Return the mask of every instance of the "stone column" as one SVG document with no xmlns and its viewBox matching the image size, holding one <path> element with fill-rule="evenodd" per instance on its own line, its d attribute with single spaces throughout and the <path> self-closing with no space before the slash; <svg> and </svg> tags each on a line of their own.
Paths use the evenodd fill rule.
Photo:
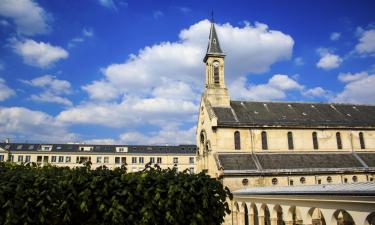
<svg viewBox="0 0 375 225">
<path fill-rule="evenodd" d="M 248 217 L 249 225 L 255 225 L 255 219 L 254 221 L 255 217 L 254 219 L 254 214 L 248 214 Z"/>
<path fill-rule="evenodd" d="M 262 216 L 258 216 L 258 219 L 259 225 L 265 225 L 264 216 L 260 215 Z"/>
<path fill-rule="evenodd" d="M 270 219 L 271 221 L 271 225 L 278 225 L 278 218 L 272 218 Z"/>
<path fill-rule="evenodd" d="M 236 221 L 238 221 L 237 225 L 245 225 L 245 213 L 240 211 L 237 216 L 238 220 Z"/>
<path fill-rule="evenodd" d="M 237 211 L 233 211 L 232 213 L 233 215 L 232 219 L 233 217 L 233 225 L 238 225 L 237 220 L 237 214 L 238 212 Z"/>
</svg>

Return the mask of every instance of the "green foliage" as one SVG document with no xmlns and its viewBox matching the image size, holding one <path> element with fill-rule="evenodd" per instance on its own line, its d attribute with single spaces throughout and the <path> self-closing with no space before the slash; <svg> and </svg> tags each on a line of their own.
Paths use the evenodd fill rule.
<svg viewBox="0 0 375 225">
<path fill-rule="evenodd" d="M 50 166 L 39 167 L 35 165 L 17 165 L 9 163 L 0 163 L 0 224 L 20 224 L 24 225 L 33 224 L 64 225 L 69 224 L 95 225 L 100 224 L 139 224 L 143 225 L 154 224 L 177 224 L 181 225 L 188 224 L 194 225 L 203 224 L 222 224 L 225 213 L 229 213 L 229 208 L 226 200 L 233 197 L 228 189 L 223 187 L 220 181 L 214 179 L 203 173 L 195 174 L 190 174 L 186 171 L 180 173 L 173 169 L 162 170 L 148 167 L 145 171 L 127 174 L 125 167 L 110 170 L 104 167 L 91 170 L 89 165 L 72 169 Z"/>
</svg>

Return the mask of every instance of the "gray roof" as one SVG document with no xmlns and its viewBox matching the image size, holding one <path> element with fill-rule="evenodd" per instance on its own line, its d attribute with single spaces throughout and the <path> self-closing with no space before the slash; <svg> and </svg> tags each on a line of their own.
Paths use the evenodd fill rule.
<svg viewBox="0 0 375 225">
<path fill-rule="evenodd" d="M 218 153 L 216 158 L 218 167 L 224 171 L 224 175 L 249 174 L 260 174 L 267 175 L 287 173 L 304 174 L 308 174 L 316 172 L 325 173 L 372 171 L 375 171 L 375 164 L 373 160 L 375 157 L 375 152 L 371 153 L 354 153 L 348 152 L 344 153 L 336 152 L 295 152 L 291 153 L 222 153 Z"/>
<path fill-rule="evenodd" d="M 230 107 L 213 107 L 214 113 L 218 119 L 218 126 L 243 127 L 262 127 L 266 126 L 281 127 L 358 127 L 375 128 L 375 106 L 367 105 L 336 104 L 324 103 L 308 103 L 286 102 L 261 102 L 239 101 L 231 101 Z"/>
<path fill-rule="evenodd" d="M 248 188 L 235 191 L 232 193 L 236 196 L 237 195 L 331 195 L 370 196 L 375 196 L 375 182 L 360 182 L 356 183 L 333 184 L 315 185 L 310 185 L 288 186 L 276 186 L 260 187 Z"/>
<path fill-rule="evenodd" d="M 206 54 L 203 61 L 205 62 L 206 61 L 208 56 L 225 56 L 222 50 L 221 49 L 218 37 L 216 31 L 214 22 L 212 22 L 211 25 L 210 33 L 209 37 L 209 41 Z"/>
<path fill-rule="evenodd" d="M 51 145 L 52 147 L 51 152 L 82 152 L 79 147 L 88 146 L 93 147 L 93 151 L 88 151 L 87 153 L 93 152 L 100 153 L 116 153 L 116 147 L 128 147 L 128 153 L 151 154 L 195 154 L 197 147 L 194 145 L 189 145 L 167 146 L 163 146 L 133 145 L 110 145 L 86 144 L 53 144 L 31 143 L 0 143 L 0 148 L 14 152 L 34 152 L 40 150 L 42 145 Z"/>
</svg>

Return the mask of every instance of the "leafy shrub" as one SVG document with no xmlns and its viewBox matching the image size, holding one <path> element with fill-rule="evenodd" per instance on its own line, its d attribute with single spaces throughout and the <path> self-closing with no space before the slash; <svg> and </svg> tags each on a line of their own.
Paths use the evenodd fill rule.
<svg viewBox="0 0 375 225">
<path fill-rule="evenodd" d="M 229 213 L 229 208 L 226 199 L 232 197 L 228 189 L 223 187 L 220 181 L 214 179 L 203 173 L 195 174 L 190 174 L 186 171 L 178 172 L 173 169 L 162 170 L 148 167 L 144 172 L 126 173 L 126 168 L 119 168 L 112 170 L 102 167 L 92 170 L 88 166 L 71 169 L 51 166 L 40 167 L 33 165 L 17 165 L 9 163 L 0 163 L 0 224 L 44 224 L 55 225 L 70 224 L 74 225 L 83 224 L 87 225 L 106 224 L 177 224 L 181 225 L 188 224 L 222 224 L 225 213 Z"/>
</svg>

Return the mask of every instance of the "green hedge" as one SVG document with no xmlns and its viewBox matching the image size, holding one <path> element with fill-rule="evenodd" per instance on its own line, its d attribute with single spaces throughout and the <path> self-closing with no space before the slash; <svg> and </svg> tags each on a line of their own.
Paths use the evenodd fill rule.
<svg viewBox="0 0 375 225">
<path fill-rule="evenodd" d="M 147 168 L 144 172 L 126 173 L 126 168 L 121 168 L 110 170 L 103 167 L 93 170 L 86 166 L 73 169 L 50 166 L 41 167 L 26 165 L 17 165 L 9 163 L 0 163 L 0 224 L 46 224 L 50 225 L 65 224 L 88 224 L 92 225 L 99 224 L 180 224 L 221 224 L 225 213 L 229 213 L 229 208 L 226 199 L 232 197 L 228 189 L 223 187 L 220 181 L 212 178 L 203 173 L 195 174 L 190 174 L 186 171 L 180 172 L 171 169 L 163 170 L 156 168 Z"/>
</svg>

